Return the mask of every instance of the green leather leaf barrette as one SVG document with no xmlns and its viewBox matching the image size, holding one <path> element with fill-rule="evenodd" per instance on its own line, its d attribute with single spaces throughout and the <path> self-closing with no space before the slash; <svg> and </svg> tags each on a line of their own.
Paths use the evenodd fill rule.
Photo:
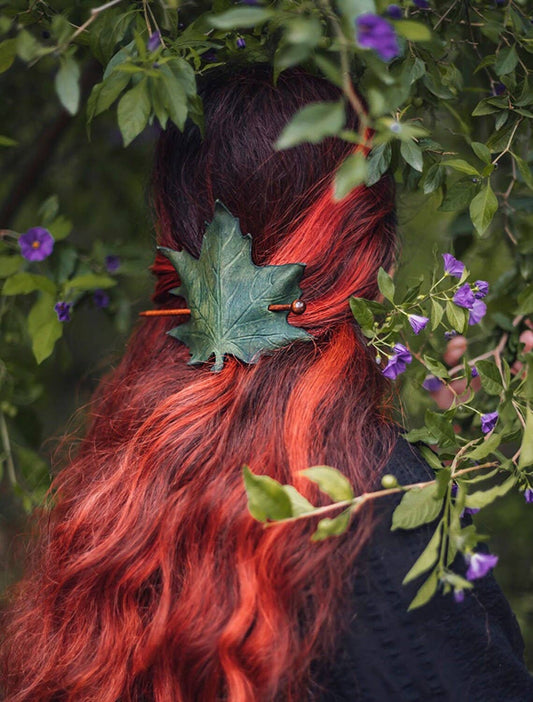
<svg viewBox="0 0 533 702">
<path fill-rule="evenodd" d="M 178 251 L 165 247 L 159 247 L 159 251 L 168 258 L 176 269 L 181 281 L 181 286 L 172 290 L 173 294 L 184 297 L 190 310 L 190 319 L 167 333 L 187 345 L 191 353 L 190 364 L 205 362 L 214 354 L 215 362 L 212 371 L 221 371 L 225 354 L 230 354 L 247 363 L 255 363 L 261 355 L 295 341 L 313 339 L 309 333 L 288 323 L 287 318 L 289 311 L 300 313 L 306 309 L 304 303 L 298 299 L 301 293 L 299 282 L 306 266 L 300 263 L 279 265 L 258 266 L 253 263 L 251 254 L 252 236 L 242 234 L 238 221 L 221 202 L 217 200 L 213 219 L 208 225 L 203 239 L 200 257 L 196 259 L 185 251 Z"/>
</svg>

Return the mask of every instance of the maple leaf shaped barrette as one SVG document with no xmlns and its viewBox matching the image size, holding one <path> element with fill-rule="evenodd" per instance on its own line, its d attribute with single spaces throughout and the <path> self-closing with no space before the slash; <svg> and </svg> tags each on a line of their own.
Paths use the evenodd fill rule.
<svg viewBox="0 0 533 702">
<path fill-rule="evenodd" d="M 292 326 L 287 320 L 289 311 L 301 315 L 305 310 L 305 303 L 299 299 L 301 292 L 299 284 L 306 265 L 301 263 L 259 266 L 252 263 L 252 236 L 242 234 L 238 221 L 221 202 L 216 200 L 213 220 L 207 224 L 199 259 L 195 258 L 185 251 L 176 251 L 167 247 L 158 247 L 159 251 L 168 258 L 178 273 L 181 283 L 180 287 L 172 289 L 171 293 L 185 298 L 189 308 L 185 310 L 150 310 L 140 314 L 146 316 L 165 314 L 190 314 L 189 320 L 166 333 L 183 342 L 191 352 L 190 364 L 207 362 L 214 354 L 215 360 L 212 370 L 216 372 L 222 370 L 225 354 L 230 354 L 247 363 L 254 364 L 261 355 L 299 340 L 311 340 L 313 336 L 301 328 Z"/>
</svg>

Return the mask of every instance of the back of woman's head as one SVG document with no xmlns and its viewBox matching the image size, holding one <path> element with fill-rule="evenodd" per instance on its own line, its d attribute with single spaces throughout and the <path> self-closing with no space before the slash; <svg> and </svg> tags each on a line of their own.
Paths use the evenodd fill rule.
<svg viewBox="0 0 533 702">
<path fill-rule="evenodd" d="M 339 203 L 332 199 L 333 171 L 354 147 L 335 138 L 276 152 L 273 146 L 283 127 L 300 108 L 311 102 L 339 100 L 340 92 L 325 81 L 298 70 L 282 73 L 275 87 L 267 70 L 259 66 L 209 78 L 202 89 L 206 118 L 205 139 L 193 124 L 182 135 L 172 126 L 160 135 L 152 182 L 158 244 L 199 254 L 206 220 L 212 220 L 215 200 L 219 198 L 252 237 L 255 264 L 306 263 L 301 285 L 307 306 L 304 316 L 288 320 L 313 334 L 313 342 L 295 342 L 248 365 L 228 356 L 221 373 L 210 372 L 211 363 L 189 366 L 189 350 L 166 333 L 176 321 L 154 317 L 139 324 L 120 366 L 103 381 L 90 408 L 88 430 L 75 457 L 54 480 L 54 507 L 40 519 L 41 536 L 33 567 L 14 596 L 4 654 L 7 700 L 83 700 L 87 702 L 312 699 L 314 670 L 332 649 L 353 564 L 369 533 L 371 514 L 363 513 L 348 535 L 318 544 L 308 542 L 314 525 L 301 522 L 265 530 L 248 515 L 240 468 L 244 465 L 296 487 L 318 503 L 321 499 L 314 487 L 298 475 L 300 470 L 315 463 L 334 465 L 349 477 L 357 491 L 374 488 L 393 439 L 384 398 L 384 379 L 356 329 L 348 304 L 349 295 L 375 297 L 377 270 L 391 265 L 395 251 L 394 192 L 388 176 L 370 188 L 360 187 Z M 158 279 L 154 300 L 168 307 L 178 302 L 168 291 L 177 285 L 176 273 L 158 255 L 154 269 Z M 354 116 L 348 113 L 348 126 L 357 127 Z"/>
</svg>

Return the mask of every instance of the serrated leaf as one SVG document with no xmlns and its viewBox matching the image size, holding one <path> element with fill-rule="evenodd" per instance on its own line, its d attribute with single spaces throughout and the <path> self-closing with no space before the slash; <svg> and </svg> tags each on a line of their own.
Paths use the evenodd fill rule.
<svg viewBox="0 0 533 702">
<path fill-rule="evenodd" d="M 118 104 L 117 112 L 119 127 L 123 137 L 124 146 L 128 146 L 139 133 L 143 131 L 147 123 L 150 112 L 150 104 L 148 96 L 146 79 L 144 78 L 134 87 L 124 94 Z"/>
<path fill-rule="evenodd" d="M 419 589 L 416 595 L 409 605 L 408 610 L 409 611 L 416 609 L 426 604 L 433 596 L 437 590 L 438 582 L 437 568 L 435 568 L 430 575 Z"/>
<path fill-rule="evenodd" d="M 317 484 L 321 491 L 328 495 L 335 502 L 353 499 L 354 495 L 351 485 L 347 478 L 337 469 L 327 466 L 314 466 L 301 471 L 301 474 L 313 482 Z"/>
<path fill-rule="evenodd" d="M 498 201 L 488 181 L 478 194 L 474 198 L 470 204 L 470 216 L 473 224 L 478 234 L 482 236 L 490 224 L 494 216 L 498 209 Z"/>
<path fill-rule="evenodd" d="M 442 525 L 442 520 L 438 525 L 424 550 L 403 579 L 402 586 L 417 578 L 425 572 L 434 566 L 438 558 L 441 541 Z"/>
<path fill-rule="evenodd" d="M 500 373 L 494 362 L 487 360 L 481 360 L 476 362 L 476 368 L 478 371 L 481 382 L 483 388 L 488 394 L 500 396 L 504 390 Z"/>
<path fill-rule="evenodd" d="M 385 298 L 391 302 L 394 302 L 395 286 L 390 275 L 381 267 L 380 267 L 377 278 L 378 286 L 380 291 Z"/>
<path fill-rule="evenodd" d="M 55 295 L 56 291 L 56 287 L 53 281 L 43 275 L 21 272 L 13 275 L 7 279 L 2 290 L 2 295 L 8 295 L 27 294 L 39 290 L 49 293 L 51 295 Z"/>
<path fill-rule="evenodd" d="M 47 293 L 43 293 L 32 307 L 28 316 L 27 325 L 29 334 L 32 341 L 32 349 L 36 360 L 38 364 L 50 356 L 54 348 L 56 341 L 62 336 L 63 330 L 63 325 L 59 321 L 54 308 L 55 297 Z"/>
<path fill-rule="evenodd" d="M 366 159 L 362 153 L 356 153 L 348 156 L 337 170 L 335 174 L 334 185 L 334 201 L 340 201 L 345 197 L 356 187 L 364 183 L 367 173 L 367 163 Z"/>
<path fill-rule="evenodd" d="M 250 471 L 248 467 L 244 465 L 243 472 L 244 484 L 248 499 L 248 508 L 253 517 L 259 521 L 264 522 L 270 519 L 274 521 L 292 517 L 292 508 L 290 499 L 283 487 L 279 482 L 268 476 L 262 475 L 256 475 Z"/>
<path fill-rule="evenodd" d="M 506 494 L 516 483 L 516 476 L 511 475 L 502 483 L 483 491 L 477 491 L 466 496 L 465 505 L 470 508 L 480 509 L 492 503 L 496 499 Z"/>
<path fill-rule="evenodd" d="M 400 503 L 396 508 L 393 513 L 391 530 L 404 529 L 413 529 L 423 524 L 433 522 L 438 516 L 442 507 L 442 500 L 435 499 L 437 492 L 437 483 L 430 483 L 426 487 L 420 488 L 412 488 L 405 492 Z"/>
<path fill-rule="evenodd" d="M 159 249 L 171 262 L 177 271 L 182 284 L 174 293 L 184 297 L 191 312 L 189 321 L 174 328 L 168 333 L 188 346 L 191 353 L 190 364 L 205 362 L 214 354 L 215 362 L 212 371 L 222 370 L 225 354 L 230 354 L 247 363 L 256 363 L 262 353 L 273 351 L 294 341 L 313 339 L 307 332 L 288 323 L 287 312 L 268 311 L 271 304 L 290 304 L 301 296 L 299 281 L 304 271 L 304 265 L 299 263 L 256 267 L 251 258 L 251 235 L 242 236 L 238 220 L 217 200 L 214 216 L 205 233 L 199 260 L 184 251 L 176 251 L 163 247 Z"/>
<path fill-rule="evenodd" d="M 323 518 L 318 523 L 315 531 L 311 538 L 312 541 L 320 541 L 333 536 L 339 536 L 346 532 L 350 523 L 351 507 L 334 518 Z"/>
<path fill-rule="evenodd" d="M 60 67 L 55 78 L 55 88 L 61 102 L 67 111 L 72 115 L 76 114 L 79 106 L 80 94 L 80 88 L 79 83 L 80 71 L 77 63 L 72 57 L 62 58 Z"/>
<path fill-rule="evenodd" d="M 303 142 L 319 143 L 323 138 L 337 134 L 345 124 L 345 113 L 343 101 L 337 102 L 319 102 L 308 105 L 300 110 L 284 128 L 276 142 L 275 148 L 281 150 L 289 148 Z"/>
</svg>

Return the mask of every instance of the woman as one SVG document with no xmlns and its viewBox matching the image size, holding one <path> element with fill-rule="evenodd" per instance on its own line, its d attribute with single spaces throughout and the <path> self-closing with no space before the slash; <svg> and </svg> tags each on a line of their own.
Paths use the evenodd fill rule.
<svg viewBox="0 0 533 702">
<path fill-rule="evenodd" d="M 153 181 L 158 244 L 199 256 L 205 227 L 218 198 L 252 235 L 255 264 L 306 263 L 301 285 L 307 311 L 288 319 L 315 339 L 289 344 L 249 365 L 227 355 L 222 371 L 211 373 L 212 363 L 189 365 L 189 348 L 164 333 L 176 326 L 175 318 L 149 318 L 139 325 L 118 368 L 103 381 L 91 406 L 88 430 L 75 458 L 54 480 L 54 509 L 42 518 L 40 550 L 12 606 L 4 656 L 6 697 L 8 701 L 180 702 L 296 700 L 533 700 L 533 687 L 521 659 L 523 646 L 517 624 L 494 580 L 487 576 L 474 596 L 460 606 L 441 595 L 419 612 L 405 612 L 413 592 L 399 583 L 428 540 L 431 527 L 401 534 L 389 532 L 390 502 L 386 520 L 363 511 L 346 536 L 310 544 L 311 524 L 298 523 L 266 530 L 247 512 L 241 466 L 294 485 L 315 501 L 320 496 L 297 472 L 316 463 L 336 466 L 348 476 L 357 493 L 378 488 L 382 472 L 394 472 L 401 481 L 432 479 L 432 471 L 398 435 L 390 417 L 388 385 L 358 332 L 347 302 L 350 295 L 377 298 L 376 271 L 393 266 L 396 248 L 393 181 L 387 176 L 370 188 L 359 188 L 338 204 L 331 199 L 332 174 L 353 147 L 334 139 L 277 152 L 272 144 L 293 114 L 307 103 L 340 98 L 334 86 L 300 71 L 283 72 L 274 88 L 268 70 L 260 67 L 210 78 L 203 91 L 206 119 L 205 140 L 191 124 L 182 136 L 172 126 L 159 138 Z M 173 267 L 159 254 L 153 269 L 158 278 L 154 300 L 163 307 L 186 306 L 170 292 L 178 283 Z"/>
</svg>

